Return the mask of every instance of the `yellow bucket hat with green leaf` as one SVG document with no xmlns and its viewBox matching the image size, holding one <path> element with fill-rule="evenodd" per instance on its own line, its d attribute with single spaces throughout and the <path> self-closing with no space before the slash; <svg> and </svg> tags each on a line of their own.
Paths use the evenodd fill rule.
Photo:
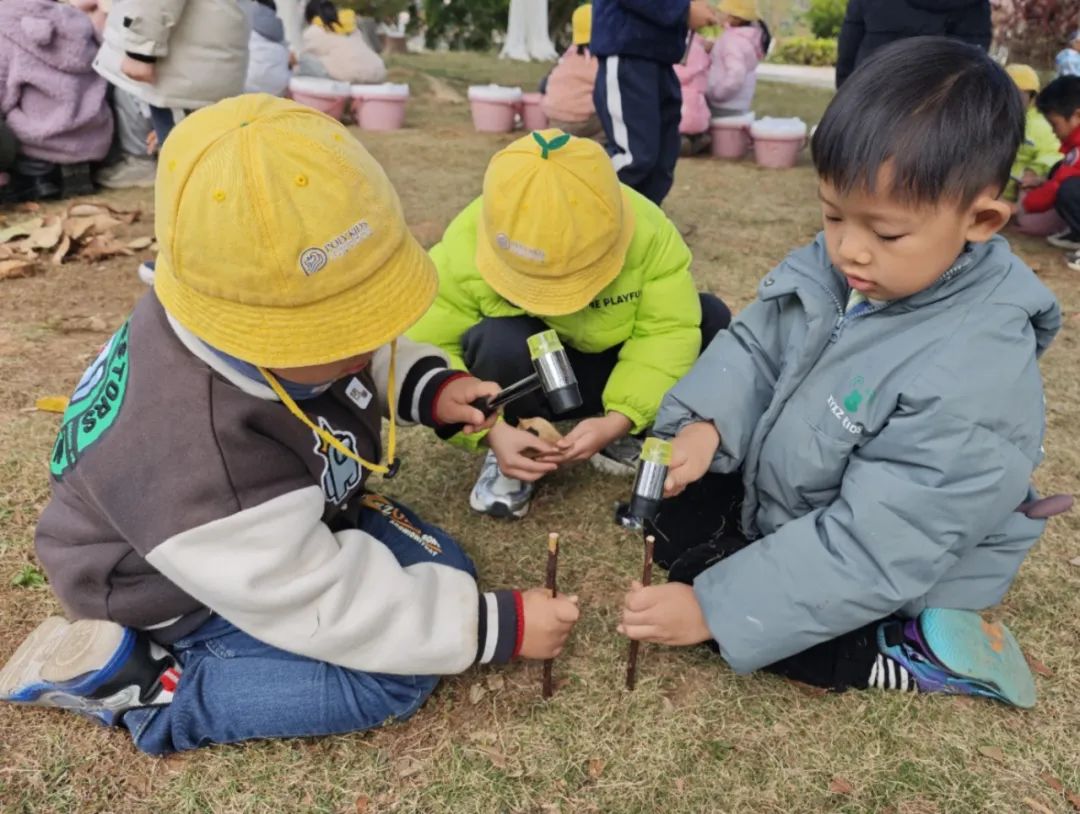
<svg viewBox="0 0 1080 814">
<path fill-rule="evenodd" d="M 397 195 L 380 165 L 340 123 L 310 108 L 273 96 L 254 94 L 228 99 L 187 116 L 170 134 L 161 151 L 155 192 L 157 256 L 154 291 L 166 309 L 179 323 L 211 346 L 265 369 L 299 367 L 337 361 L 379 348 L 403 333 L 428 309 L 438 289 L 434 265 L 408 230 Z"/>
<path fill-rule="evenodd" d="M 476 262 L 479 273 L 500 296 L 526 311 L 541 316 L 559 316 L 581 310 L 620 273 L 635 229 L 631 204 L 603 147 L 590 139 L 572 137 L 558 130 L 551 129 L 532 133 L 512 143 L 493 157 L 484 176 L 482 213 L 478 228 Z"/>
</svg>

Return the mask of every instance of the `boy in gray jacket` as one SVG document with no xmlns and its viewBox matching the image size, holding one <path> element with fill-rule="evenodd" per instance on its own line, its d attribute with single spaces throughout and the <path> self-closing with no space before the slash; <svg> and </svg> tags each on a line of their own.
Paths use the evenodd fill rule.
<svg viewBox="0 0 1080 814">
<path fill-rule="evenodd" d="M 888 46 L 851 77 L 831 103 L 812 141 L 825 229 L 813 244 L 795 251 L 761 281 L 758 299 L 714 340 L 688 375 L 667 394 L 655 425 L 657 435 L 674 438 L 673 458 L 658 526 L 657 562 L 670 569 L 671 582 L 627 593 L 620 631 L 631 638 L 677 645 L 711 641 L 737 673 L 762 668 L 833 690 L 873 687 L 983 695 L 1026 708 L 1035 702 L 1034 682 L 1011 632 L 973 612 L 999 603 L 1055 506 L 1037 500 L 1029 481 L 1041 458 L 1045 419 L 1038 357 L 1051 342 L 1062 320 L 1056 299 L 997 234 L 1009 219 L 1009 205 L 998 199 L 1024 128 L 1024 113 L 1004 71 L 973 46 L 937 38 L 916 38 Z"/>
</svg>

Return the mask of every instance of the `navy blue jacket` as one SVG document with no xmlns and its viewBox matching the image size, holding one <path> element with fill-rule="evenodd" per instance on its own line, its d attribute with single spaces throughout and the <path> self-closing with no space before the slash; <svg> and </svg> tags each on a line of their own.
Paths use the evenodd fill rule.
<svg viewBox="0 0 1080 814">
<path fill-rule="evenodd" d="M 685 51 L 688 29 L 689 0 L 593 0 L 593 12 L 590 51 L 598 57 L 617 56 L 634 56 L 672 65 L 680 61 Z"/>
</svg>

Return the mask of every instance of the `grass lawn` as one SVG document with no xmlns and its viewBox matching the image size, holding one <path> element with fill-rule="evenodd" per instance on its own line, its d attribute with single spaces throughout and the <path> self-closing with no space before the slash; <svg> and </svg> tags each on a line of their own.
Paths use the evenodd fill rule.
<svg viewBox="0 0 1080 814">
<path fill-rule="evenodd" d="M 1038 678 L 1039 704 L 1027 713 L 968 699 L 859 692 L 826 696 L 766 675 L 738 677 L 707 652 L 643 646 L 636 693 L 622 691 L 626 643 L 613 633 L 622 591 L 640 567 L 639 545 L 611 522 L 612 507 L 631 484 L 581 467 L 546 482 L 526 520 L 511 525 L 471 515 L 466 500 L 480 461 L 412 430 L 403 438 L 404 471 L 389 491 L 462 539 L 489 586 L 538 584 L 543 579 L 546 531 L 564 534 L 560 587 L 580 594 L 584 616 L 555 672 L 564 683 L 550 703 L 541 701 L 539 665 L 477 670 L 449 679 L 407 724 L 365 734 L 215 748 L 162 760 L 140 756 L 125 732 L 102 730 L 63 712 L 0 706 L 0 812 L 19 812 L 455 812 L 894 812 L 898 814 L 1068 812 L 1071 804 L 1041 776 L 1050 774 L 1080 794 L 1080 585 L 1078 513 L 1052 522 L 996 615 L 1006 619 L 1029 653 L 1048 668 Z M 144 290 L 134 274 L 135 257 L 99 264 L 73 263 L 32 278 L 0 282 L 0 598 L 0 660 L 4 660 L 42 617 L 59 610 L 46 587 L 32 585 L 34 523 L 48 496 L 47 463 L 58 416 L 25 411 L 39 395 L 69 393 L 78 375 Z M 739 309 L 752 299 L 758 279 L 792 248 L 810 240 L 820 226 L 813 174 L 805 160 L 785 173 L 705 159 L 682 161 L 666 209 L 694 250 L 696 281 Z M 458 54 L 398 57 L 392 78 L 409 81 L 414 94 L 405 131 L 362 136 L 398 188 L 411 227 L 426 246 L 435 242 L 453 215 L 479 193 L 486 160 L 511 138 L 473 134 L 466 103 L 449 101 L 473 81 L 534 84 L 545 68 Z M 1080 285 L 1055 252 L 1035 240 L 1017 239 L 1014 244 L 1062 299 L 1066 326 L 1043 362 L 1048 406 L 1047 458 L 1036 477 L 1042 491 L 1080 492 L 1080 361 L 1077 345 Z M 761 84 L 756 110 L 817 121 L 829 95 L 811 89 Z M 115 203 L 142 206 L 146 215 L 124 235 L 150 234 L 152 194 L 136 192 L 104 196 Z"/>
</svg>

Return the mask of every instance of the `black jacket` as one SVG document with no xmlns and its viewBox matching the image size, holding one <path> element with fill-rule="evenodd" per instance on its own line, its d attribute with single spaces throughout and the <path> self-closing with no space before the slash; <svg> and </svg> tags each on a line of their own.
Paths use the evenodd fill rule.
<svg viewBox="0 0 1080 814">
<path fill-rule="evenodd" d="M 989 0 L 850 0 L 839 38 L 836 78 L 837 88 L 875 50 L 895 40 L 922 35 L 935 35 L 955 38 L 987 49 L 991 43 L 992 31 Z"/>
</svg>

